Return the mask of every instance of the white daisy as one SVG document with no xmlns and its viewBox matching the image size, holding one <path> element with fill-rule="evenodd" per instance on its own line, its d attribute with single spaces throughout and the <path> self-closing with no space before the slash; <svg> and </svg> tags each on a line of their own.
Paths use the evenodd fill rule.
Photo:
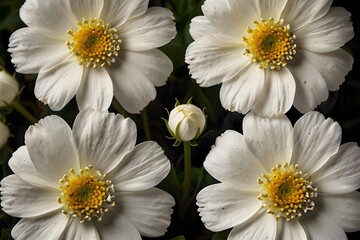
<svg viewBox="0 0 360 240">
<path fill-rule="evenodd" d="M 203 16 L 198 16 L 193 19 L 190 26 L 190 33 L 194 40 L 187 48 L 185 61 L 189 64 L 190 73 L 201 87 L 206 87 L 221 84 L 220 99 L 224 108 L 231 111 L 237 111 L 244 114 L 253 109 L 263 116 L 272 116 L 286 112 L 293 106 L 302 113 L 312 110 L 319 104 L 328 98 L 328 92 L 338 90 L 345 77 L 352 67 L 353 59 L 351 55 L 344 50 L 340 48 L 355 35 L 350 20 L 350 13 L 343 8 L 337 7 L 330 7 L 332 0 L 313 1 L 307 0 L 222 0 L 206 0 L 202 6 Z"/>
<path fill-rule="evenodd" d="M 267 239 L 271 240 L 280 239 L 330 239 L 337 240 L 346 239 L 346 232 L 360 231 L 360 192 L 356 191 L 360 186 L 360 149 L 356 143 L 347 143 L 340 146 L 341 140 L 341 127 L 331 119 L 326 119 L 320 113 L 311 111 L 299 119 L 293 127 L 284 114 L 274 118 L 260 118 L 251 113 L 245 116 L 243 124 L 243 135 L 233 130 L 228 130 L 220 136 L 206 158 L 204 167 L 219 183 L 207 186 L 197 194 L 197 203 L 201 218 L 207 228 L 215 232 L 233 228 L 228 236 L 229 240 L 254 239 Z"/>
<path fill-rule="evenodd" d="M 45 1 L 35 0 L 26 0 L 20 11 L 20 17 L 27 26 L 14 32 L 10 38 L 9 51 L 17 71 L 24 74 L 38 73 L 35 88 L 35 96 L 54 110 L 61 110 L 75 95 L 79 109 L 83 109 L 89 106 L 102 110 L 108 109 L 114 96 L 129 113 L 138 113 L 152 100 L 157 96 L 155 87 L 164 85 L 173 68 L 171 60 L 157 48 L 167 44 L 176 34 L 175 24 L 172 13 L 168 9 L 157 7 L 148 8 L 149 0 L 49 0 Z"/>
<path fill-rule="evenodd" d="M 163 235 L 170 223 L 170 216 L 175 202 L 171 195 L 155 187 L 159 183 L 166 177 L 170 170 L 170 163 L 160 146 L 152 140 L 136 145 L 136 127 L 134 122 L 128 118 L 110 113 L 90 110 L 82 110 L 76 118 L 72 129 L 59 117 L 54 115 L 46 117 L 33 126 L 29 127 L 25 135 L 25 146 L 20 147 L 13 155 L 8 164 L 14 173 L 1 181 L 1 204 L 3 211 L 12 216 L 22 218 L 12 230 L 11 234 L 16 239 L 140 239 L 140 235 L 154 237 Z"/>
</svg>

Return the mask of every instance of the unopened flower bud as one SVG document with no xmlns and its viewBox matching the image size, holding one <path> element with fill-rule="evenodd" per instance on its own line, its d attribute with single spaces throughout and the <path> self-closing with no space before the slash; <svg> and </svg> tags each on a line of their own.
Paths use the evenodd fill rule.
<svg viewBox="0 0 360 240">
<path fill-rule="evenodd" d="M 3 107 L 7 105 L 7 104 L 11 104 L 19 92 L 19 85 L 16 79 L 4 70 L 0 68 L 0 107 Z"/>
<path fill-rule="evenodd" d="M 5 145 L 9 136 L 10 132 L 9 133 L 9 128 L 3 123 L 0 120 L 0 148 L 4 145 Z"/>
<path fill-rule="evenodd" d="M 199 108 L 191 103 L 183 104 L 177 106 L 170 112 L 169 117 L 168 126 L 171 131 L 173 136 L 177 139 L 181 141 L 191 141 L 196 139 L 200 136 L 204 129 L 206 124 L 206 117 L 203 111 Z"/>
</svg>

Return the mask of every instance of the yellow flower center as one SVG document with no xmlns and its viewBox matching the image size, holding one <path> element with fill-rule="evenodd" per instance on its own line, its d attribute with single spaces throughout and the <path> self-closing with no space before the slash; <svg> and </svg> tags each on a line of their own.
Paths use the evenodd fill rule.
<svg viewBox="0 0 360 240">
<path fill-rule="evenodd" d="M 71 36 L 71 40 L 66 42 L 66 46 L 67 45 L 71 53 L 77 56 L 80 65 L 91 66 L 95 68 L 100 66 L 101 67 L 107 64 L 109 65 L 114 62 L 120 48 L 121 41 L 118 37 L 117 30 L 114 28 L 109 28 L 109 24 L 105 24 L 103 20 L 99 20 L 96 18 L 92 18 L 94 19 L 88 20 L 84 19 L 78 23 L 78 28 L 76 31 L 73 29 L 68 30 L 67 33 Z"/>
<path fill-rule="evenodd" d="M 93 169 L 91 165 L 82 169 L 77 173 L 74 169 L 70 169 L 69 175 L 64 175 L 62 179 L 59 180 L 60 185 L 59 190 L 62 192 L 58 198 L 58 202 L 63 205 L 64 209 L 62 212 L 70 215 L 79 219 L 81 223 L 85 221 L 90 221 L 94 217 L 101 221 L 103 213 L 108 211 L 108 208 L 115 205 L 114 196 L 114 190 L 112 182 L 106 179 L 106 174 L 101 174 L 101 172 Z"/>
<path fill-rule="evenodd" d="M 277 221 L 281 217 L 282 217 L 289 221 L 300 217 L 309 210 L 313 210 L 315 205 L 313 200 L 317 195 L 317 188 L 312 187 L 311 177 L 299 171 L 299 165 L 286 164 L 283 166 L 279 164 L 274 168 L 271 169 L 271 173 L 267 174 L 262 174 L 262 178 L 258 178 L 258 182 L 260 186 L 261 191 L 258 197 L 263 203 L 263 207 L 267 209 L 267 213 L 274 215 Z"/>
<path fill-rule="evenodd" d="M 273 18 L 269 18 L 269 20 L 261 19 L 262 22 L 254 21 L 255 29 L 248 27 L 247 32 L 247 36 L 242 38 L 245 43 L 245 50 L 244 54 L 250 56 L 253 62 L 260 63 L 259 67 L 261 68 L 279 69 L 287 65 L 287 62 L 293 59 L 293 57 L 296 53 L 296 45 L 294 41 L 296 37 L 290 30 L 290 25 L 284 25 L 284 19 L 275 22 Z"/>
</svg>

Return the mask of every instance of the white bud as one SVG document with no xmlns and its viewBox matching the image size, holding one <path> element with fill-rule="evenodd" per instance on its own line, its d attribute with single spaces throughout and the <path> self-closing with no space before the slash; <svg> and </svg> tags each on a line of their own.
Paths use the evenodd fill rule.
<svg viewBox="0 0 360 240">
<path fill-rule="evenodd" d="M 10 132 L 9 133 L 9 128 L 3 123 L 0 120 L 0 148 L 4 145 L 5 145 L 9 136 Z"/>
<path fill-rule="evenodd" d="M 202 110 L 193 104 L 188 103 L 186 104 L 182 104 L 175 107 L 170 113 L 169 118 L 168 125 L 170 129 L 178 140 L 183 141 L 190 141 L 198 138 L 203 131 L 206 123 L 206 119 L 205 115 Z"/>
<path fill-rule="evenodd" d="M 16 79 L 8 73 L 0 68 L 0 107 L 2 107 L 6 106 L 6 103 L 11 104 L 19 92 L 19 85 Z"/>
</svg>

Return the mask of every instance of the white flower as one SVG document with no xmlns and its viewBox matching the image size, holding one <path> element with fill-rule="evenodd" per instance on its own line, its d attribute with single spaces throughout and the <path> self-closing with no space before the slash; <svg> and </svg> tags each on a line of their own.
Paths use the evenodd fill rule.
<svg viewBox="0 0 360 240">
<path fill-rule="evenodd" d="M 190 73 L 201 87 L 206 87 L 221 84 L 220 99 L 223 106 L 227 110 L 240 112 L 244 114 L 252 109 L 263 116 L 272 116 L 286 112 L 293 106 L 302 113 L 312 110 L 319 104 L 328 98 L 329 91 L 338 90 L 345 77 L 352 67 L 353 59 L 351 55 L 344 50 L 340 48 L 354 36 L 350 15 L 345 9 L 338 7 L 330 7 L 332 0 L 315 1 L 307 0 L 280 0 L 276 1 L 266 0 L 206 0 L 202 6 L 203 16 L 198 16 L 193 19 L 190 26 L 190 33 L 194 40 L 187 48 L 185 61 L 189 64 Z"/>
<path fill-rule="evenodd" d="M 97 109 L 104 110 L 108 109 L 114 96 L 129 113 L 138 113 L 151 101 L 157 96 L 155 87 L 164 85 L 173 68 L 171 60 L 157 48 L 167 44 L 176 34 L 175 24 L 172 13 L 168 9 L 157 7 L 148 8 L 149 0 L 46 0 L 26 0 L 20 11 L 20 17 L 28 27 L 15 31 L 10 38 L 9 51 L 17 71 L 24 74 L 38 73 L 35 88 L 35 96 L 54 110 L 60 110 L 76 95 L 78 107 L 83 109 L 89 106 Z"/>
<path fill-rule="evenodd" d="M 136 125 L 131 119 L 111 113 L 88 110 L 82 110 L 76 118 L 72 129 L 59 117 L 54 115 L 46 117 L 33 126 L 29 127 L 25 135 L 25 146 L 20 147 L 13 155 L 9 162 L 10 169 L 15 173 L 1 180 L 1 204 L 3 211 L 12 216 L 22 218 L 12 230 L 11 234 L 16 239 L 141 239 L 140 235 L 151 237 L 163 235 L 170 223 L 170 216 L 175 202 L 171 195 L 155 187 L 159 183 L 166 177 L 170 170 L 170 163 L 160 146 L 152 140 L 136 145 Z"/>
<path fill-rule="evenodd" d="M 205 127 L 206 123 L 206 118 L 204 112 L 198 107 L 190 103 L 185 104 L 181 104 L 177 106 L 170 112 L 169 117 L 168 126 L 171 131 L 171 134 L 177 139 L 181 141 L 189 141 L 197 139 L 203 131 Z"/>
<path fill-rule="evenodd" d="M 7 105 L 7 104 L 11 104 L 19 92 L 19 84 L 16 79 L 4 70 L 0 68 L 0 107 L 3 107 Z"/>
<path fill-rule="evenodd" d="M 251 113 L 245 116 L 243 124 L 243 135 L 233 130 L 228 130 L 221 136 L 217 138 L 216 143 L 210 151 L 204 163 L 205 169 L 216 179 L 220 182 L 206 187 L 197 194 L 197 203 L 201 218 L 207 228 L 213 231 L 221 231 L 232 227 L 228 240 L 255 239 L 298 239 L 302 240 L 311 239 L 346 239 L 346 232 L 358 231 L 360 227 L 360 192 L 356 191 L 360 186 L 360 149 L 356 143 L 347 143 L 340 146 L 341 140 L 341 127 L 331 119 L 326 119 L 320 113 L 311 111 L 299 119 L 293 127 L 284 114 L 274 118 L 260 118 Z"/>
<path fill-rule="evenodd" d="M 0 148 L 6 144 L 8 138 L 10 133 L 9 129 L 4 123 L 0 121 Z"/>
</svg>

